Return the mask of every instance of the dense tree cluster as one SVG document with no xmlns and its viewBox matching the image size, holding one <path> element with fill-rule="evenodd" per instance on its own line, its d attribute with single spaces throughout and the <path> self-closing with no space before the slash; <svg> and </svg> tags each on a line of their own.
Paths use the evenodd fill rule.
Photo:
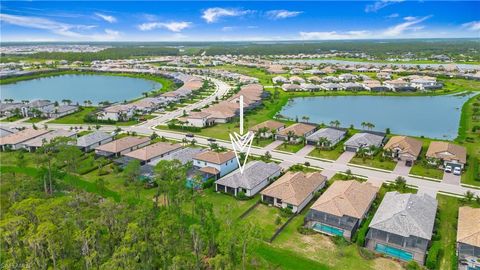
<svg viewBox="0 0 480 270">
<path fill-rule="evenodd" d="M 226 218 L 221 221 L 214 215 L 213 206 L 202 200 L 197 191 L 185 187 L 186 167 L 177 161 L 161 161 L 155 170 L 156 194 L 152 199 L 123 200 L 101 196 L 100 183 L 96 183 L 100 192 L 86 192 L 77 186 L 64 182 L 59 175 L 74 171 L 77 157 L 77 153 L 68 153 L 69 144 L 63 140 L 45 144 L 36 154 L 39 161 L 36 168 L 26 167 L 24 154 L 19 152 L 15 159 L 14 166 L 1 166 L 1 196 L 0 245 L 1 268 L 6 269 L 206 269 L 246 269 L 253 262 L 250 251 L 255 241 L 256 229 L 250 225 Z M 125 179 L 125 186 L 138 182 L 138 164 L 132 163 L 121 174 Z"/>
</svg>

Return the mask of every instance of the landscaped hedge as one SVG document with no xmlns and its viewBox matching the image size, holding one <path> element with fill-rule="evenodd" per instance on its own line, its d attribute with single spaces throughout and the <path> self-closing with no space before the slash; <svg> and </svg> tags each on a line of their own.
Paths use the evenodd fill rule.
<svg viewBox="0 0 480 270">
<path fill-rule="evenodd" d="M 439 241 L 434 241 L 429 249 L 426 261 L 426 267 L 433 270 L 436 269 L 438 269 L 439 265 L 439 259 L 441 256 L 441 245 Z"/>
<path fill-rule="evenodd" d="M 178 130 L 188 131 L 195 132 L 200 132 L 201 130 L 202 129 L 198 127 L 188 126 L 183 126 L 177 125 L 173 123 L 169 123 L 168 126 L 169 129 Z"/>
</svg>

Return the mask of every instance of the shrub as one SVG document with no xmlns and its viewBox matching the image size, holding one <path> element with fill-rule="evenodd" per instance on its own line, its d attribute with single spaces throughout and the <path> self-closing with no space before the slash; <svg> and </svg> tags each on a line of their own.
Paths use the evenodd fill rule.
<svg viewBox="0 0 480 270">
<path fill-rule="evenodd" d="M 206 181 L 202 183 L 202 189 L 208 189 L 213 187 L 215 182 L 215 179 L 213 178 L 211 178 Z"/>
<path fill-rule="evenodd" d="M 406 269 L 409 270 L 421 270 L 421 268 L 417 262 L 415 261 L 411 261 L 406 265 Z M 455 262 L 456 264 L 456 261 Z"/>
<path fill-rule="evenodd" d="M 433 242 L 428 252 L 427 258 L 426 261 L 426 267 L 429 269 L 438 269 L 438 261 L 440 257 L 441 251 L 441 249 L 440 242 L 436 241 L 437 242 Z"/>
<path fill-rule="evenodd" d="M 237 199 L 240 200 L 247 200 L 249 199 L 243 191 L 239 191 L 241 192 L 237 193 Z"/>
<path fill-rule="evenodd" d="M 372 251 L 369 250 L 365 248 L 360 247 L 359 249 L 359 253 L 364 259 L 368 260 L 372 260 L 376 258 L 376 254 Z"/>
<path fill-rule="evenodd" d="M 280 225 L 281 223 L 281 217 L 280 216 L 276 216 L 275 223 L 276 225 Z"/>
<path fill-rule="evenodd" d="M 280 215 L 283 217 L 288 218 L 292 216 L 293 214 L 292 210 L 288 208 L 281 208 L 280 211 Z"/>
<path fill-rule="evenodd" d="M 305 227 L 302 225 L 300 226 L 298 226 L 297 229 L 298 232 L 303 235 L 311 235 L 316 233 L 315 231 L 309 228 Z"/>
</svg>

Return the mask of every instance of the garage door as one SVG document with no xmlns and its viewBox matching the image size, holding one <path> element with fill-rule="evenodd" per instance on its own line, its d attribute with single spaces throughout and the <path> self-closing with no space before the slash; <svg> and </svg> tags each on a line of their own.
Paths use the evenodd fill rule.
<svg viewBox="0 0 480 270">
<path fill-rule="evenodd" d="M 346 146 L 346 151 L 351 152 L 356 152 L 357 150 L 357 148 L 349 146 Z"/>
<path fill-rule="evenodd" d="M 446 163 L 447 166 L 451 166 L 452 168 L 452 170 L 457 167 L 460 167 L 461 169 L 461 165 L 456 163 Z"/>
</svg>

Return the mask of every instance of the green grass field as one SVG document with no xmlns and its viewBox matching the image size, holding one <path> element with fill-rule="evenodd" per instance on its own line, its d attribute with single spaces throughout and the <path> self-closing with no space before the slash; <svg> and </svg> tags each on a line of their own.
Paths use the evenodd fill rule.
<svg viewBox="0 0 480 270">
<path fill-rule="evenodd" d="M 364 159 L 359 157 L 354 157 L 350 162 L 350 163 L 369 167 L 377 168 L 385 170 L 393 171 L 396 165 L 396 162 L 386 158 L 382 158 L 380 153 L 378 154 L 372 158 L 368 157 Z"/>
<path fill-rule="evenodd" d="M 85 123 L 84 120 L 85 116 L 93 112 L 98 108 L 96 107 L 82 107 L 82 109 L 72 114 L 68 115 L 49 121 L 48 123 L 61 124 L 81 124 Z"/>
<path fill-rule="evenodd" d="M 343 143 L 339 143 L 332 149 L 331 150 L 316 148 L 307 155 L 313 157 L 314 157 L 331 160 L 335 160 L 344 152 L 343 147 Z"/>
</svg>

